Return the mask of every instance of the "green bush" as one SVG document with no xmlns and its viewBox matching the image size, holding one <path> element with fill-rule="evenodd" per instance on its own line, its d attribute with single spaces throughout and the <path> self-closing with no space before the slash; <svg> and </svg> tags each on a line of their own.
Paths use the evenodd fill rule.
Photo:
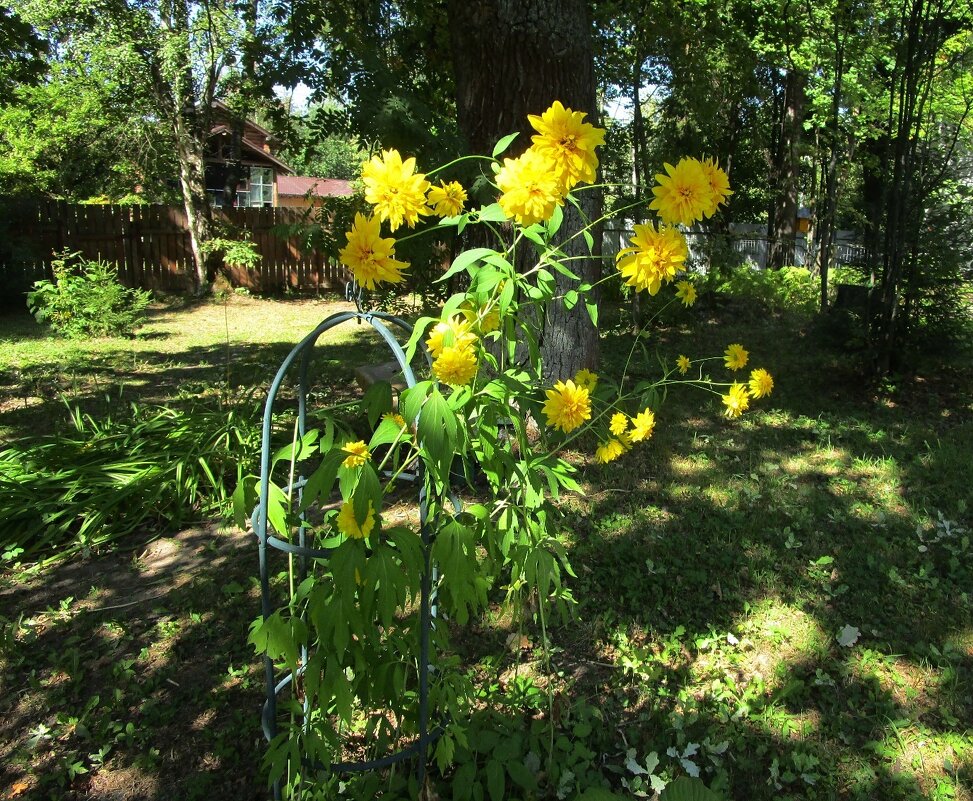
<svg viewBox="0 0 973 801">
<path fill-rule="evenodd" d="M 775 311 L 791 310 L 812 313 L 818 308 L 820 291 L 817 276 L 813 277 L 808 269 L 799 267 L 785 267 L 779 270 L 759 270 L 744 266 L 727 273 L 717 285 L 716 290 L 732 296 L 755 300 Z"/>
<path fill-rule="evenodd" d="M 127 288 L 118 281 L 116 269 L 108 263 L 83 259 L 79 254 L 65 251 L 52 261 L 53 281 L 46 280 L 37 281 L 27 298 L 28 308 L 39 323 L 48 323 L 56 333 L 74 339 L 95 336 L 131 336 L 145 321 L 145 310 L 151 300 L 150 292 L 143 290 Z"/>
</svg>

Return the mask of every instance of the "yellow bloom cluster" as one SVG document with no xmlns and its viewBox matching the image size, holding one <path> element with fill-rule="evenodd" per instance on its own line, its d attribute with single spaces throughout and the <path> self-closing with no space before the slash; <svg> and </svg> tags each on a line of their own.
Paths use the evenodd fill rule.
<svg viewBox="0 0 973 801">
<path fill-rule="evenodd" d="M 366 289 L 373 289 L 381 282 L 400 283 L 403 279 L 403 271 L 409 264 L 394 259 L 395 243 L 392 238 L 382 238 L 380 232 L 380 221 L 376 218 L 367 218 L 358 212 L 351 230 L 346 234 L 347 244 L 339 253 L 340 261 L 351 269 L 357 282 Z"/>
<path fill-rule="evenodd" d="M 651 296 L 657 294 L 662 284 L 673 281 L 688 255 L 688 250 L 685 238 L 677 229 L 667 226 L 660 226 L 657 230 L 651 222 L 646 224 L 634 226 L 635 235 L 631 239 L 632 247 L 622 250 L 618 255 L 618 267 L 626 284 L 632 286 L 638 291 L 647 290 Z M 696 294 L 693 289 L 693 301 Z"/>
<path fill-rule="evenodd" d="M 613 414 L 610 422 L 609 429 L 614 438 L 601 443 L 596 447 L 595 458 L 602 463 L 609 463 L 630 449 L 633 443 L 644 441 L 651 437 L 655 426 L 655 414 L 647 408 L 630 419 L 624 413 L 618 412 Z"/>
<path fill-rule="evenodd" d="M 444 322 L 436 323 L 426 341 L 427 348 L 434 359 L 432 370 L 437 379 L 452 386 L 462 386 L 467 384 L 475 377 L 478 367 L 476 348 L 477 338 L 471 329 L 471 324 L 468 320 L 455 316 Z"/>
<path fill-rule="evenodd" d="M 752 370 L 748 384 L 734 382 L 729 388 L 727 394 L 722 396 L 722 401 L 725 407 L 724 414 L 729 418 L 738 417 L 749 408 L 750 400 L 763 398 L 771 394 L 775 383 L 771 375 L 764 367 Z M 732 345 L 727 349 L 726 360 L 726 367 L 735 370 L 745 365 L 748 359 L 748 353 L 739 345 Z"/>
<path fill-rule="evenodd" d="M 725 203 L 730 192 L 728 177 L 713 159 L 703 161 L 693 158 L 683 158 L 675 165 L 664 163 L 665 174 L 656 174 L 658 185 L 653 188 L 654 198 L 649 207 L 657 212 L 664 223 L 689 225 L 713 215 L 721 204 Z"/>
<path fill-rule="evenodd" d="M 353 468 L 358 467 L 366 463 L 370 458 L 370 452 L 364 441 L 356 441 L 358 442 L 346 443 L 342 448 L 342 452 L 346 454 L 346 458 L 342 461 L 342 466 L 346 468 Z"/>
<path fill-rule="evenodd" d="M 364 521 L 359 522 L 355 514 L 353 501 L 344 501 L 337 517 L 337 527 L 341 533 L 351 538 L 363 539 L 369 536 L 375 525 L 375 515 L 373 503 L 369 501 L 366 517 Z"/>
<path fill-rule="evenodd" d="M 537 133 L 532 138 L 532 146 L 516 159 L 506 158 L 496 177 L 497 185 L 501 192 L 499 203 L 506 216 L 523 225 L 527 225 L 548 220 L 557 206 L 563 204 L 564 198 L 577 183 L 594 181 L 598 164 L 596 148 L 604 144 L 605 131 L 583 121 L 586 113 L 573 110 L 556 101 L 541 115 L 529 115 L 528 120 Z"/>
<path fill-rule="evenodd" d="M 413 228 L 421 216 L 429 214 L 430 210 L 426 204 L 426 192 L 431 187 L 424 174 L 415 172 L 416 158 L 409 158 L 403 161 L 398 151 L 392 149 L 375 156 L 362 166 L 362 180 L 364 184 L 366 201 L 374 206 L 376 214 L 380 220 L 389 222 L 390 228 L 393 232 L 404 223 Z"/>
<path fill-rule="evenodd" d="M 389 148 L 362 164 L 362 179 L 365 189 L 365 200 L 374 207 L 374 215 L 370 218 L 358 213 L 351 230 L 346 233 L 347 244 L 339 253 L 340 261 L 352 271 L 357 282 L 366 289 L 374 289 L 383 282 L 398 283 L 403 280 L 402 272 L 409 264 L 394 259 L 394 240 L 380 237 L 381 222 L 387 222 L 392 233 L 403 225 L 413 228 L 424 215 L 454 216 L 462 212 L 467 196 L 463 186 L 455 181 L 449 182 L 441 181 L 440 186 L 434 188 L 423 173 L 416 172 L 416 158 L 403 159 L 397 150 Z"/>
<path fill-rule="evenodd" d="M 724 363 L 727 368 L 734 371 L 744 368 L 748 362 L 749 356 L 748 351 L 744 349 L 742 345 L 734 343 L 729 345 L 724 354 Z"/>
<path fill-rule="evenodd" d="M 586 387 L 577 386 L 574 381 L 570 380 L 556 382 L 553 388 L 546 391 L 547 399 L 543 407 L 543 411 L 547 419 L 547 424 L 566 433 L 570 433 L 581 425 L 591 417 L 591 403 L 589 391 Z"/>
</svg>

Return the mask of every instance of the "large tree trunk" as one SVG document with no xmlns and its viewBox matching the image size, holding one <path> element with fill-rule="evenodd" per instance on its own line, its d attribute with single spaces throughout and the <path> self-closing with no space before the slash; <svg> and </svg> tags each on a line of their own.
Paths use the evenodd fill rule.
<svg viewBox="0 0 973 801">
<path fill-rule="evenodd" d="M 798 184 L 800 165 L 800 149 L 806 79 L 806 74 L 791 67 L 786 74 L 784 90 L 784 99 L 773 169 L 774 199 L 770 217 L 768 234 L 769 248 L 767 268 L 778 269 L 795 261 L 794 253 L 797 234 Z"/>
<path fill-rule="evenodd" d="M 449 0 L 448 5 L 459 123 L 473 152 L 489 153 L 500 136 L 520 130 L 519 150 L 529 145 L 527 114 L 540 114 L 556 99 L 568 107 L 588 113 L 595 124 L 597 114 L 588 4 L 583 0 Z M 569 311 L 555 300 L 544 320 L 536 322 L 546 378 L 568 378 L 582 367 L 595 367 L 598 357 L 598 334 L 581 302 Z M 598 219 L 601 208 L 601 193 L 585 190 L 577 195 L 588 220 Z M 594 283 L 600 275 L 600 262 L 594 258 L 569 263 L 582 280 Z M 560 239 L 565 240 L 582 228 L 582 219 L 573 206 L 566 205 Z M 566 248 L 567 255 L 588 255 L 584 241 L 579 235 Z M 559 295 L 578 285 L 576 281 L 557 275 Z M 600 241 L 600 232 L 594 231 L 596 243 Z"/>
</svg>

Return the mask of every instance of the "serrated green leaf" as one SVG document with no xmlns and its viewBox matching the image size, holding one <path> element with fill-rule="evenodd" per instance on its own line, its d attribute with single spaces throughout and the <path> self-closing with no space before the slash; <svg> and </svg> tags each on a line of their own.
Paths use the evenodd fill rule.
<svg viewBox="0 0 973 801">
<path fill-rule="evenodd" d="M 487 789 L 491 801 L 503 801 L 505 784 L 505 772 L 502 764 L 497 759 L 490 759 L 487 763 L 485 768 L 487 783 Z"/>
<path fill-rule="evenodd" d="M 387 381 L 377 381 L 367 388 L 363 396 L 362 401 L 370 427 L 374 428 L 377 422 L 382 415 L 392 410 L 393 404 L 393 392 L 391 384 Z"/>
</svg>

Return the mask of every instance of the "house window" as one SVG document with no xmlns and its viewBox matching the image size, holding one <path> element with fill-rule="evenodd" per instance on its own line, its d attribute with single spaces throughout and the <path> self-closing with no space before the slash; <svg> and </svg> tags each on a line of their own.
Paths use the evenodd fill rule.
<svg viewBox="0 0 973 801">
<path fill-rule="evenodd" d="M 272 168 L 256 167 L 250 167 L 249 194 L 249 203 L 244 202 L 243 196 L 239 199 L 242 205 L 248 205 L 252 207 L 269 207 L 273 205 L 273 172 Z"/>
</svg>

